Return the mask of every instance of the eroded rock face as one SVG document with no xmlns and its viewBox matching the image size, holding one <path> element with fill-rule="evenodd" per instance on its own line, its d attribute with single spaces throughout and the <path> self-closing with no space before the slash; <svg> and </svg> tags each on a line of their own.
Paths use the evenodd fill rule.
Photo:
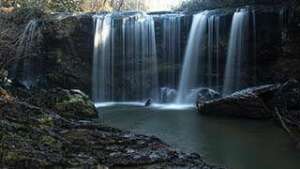
<svg viewBox="0 0 300 169">
<path fill-rule="evenodd" d="M 93 42 L 94 38 L 93 25 L 93 20 L 91 15 L 87 14 L 83 15 L 74 15 L 58 16 L 52 19 L 46 20 L 44 28 L 43 33 L 45 40 L 45 58 L 47 73 L 46 72 L 47 88 L 57 87 L 57 86 L 68 89 L 80 89 L 86 93 L 90 94 L 92 72 L 93 52 Z"/>
<path fill-rule="evenodd" d="M 1 139 L 1 154 L 2 160 L 0 165 L 4 168 L 17 168 L 32 169 L 51 168 L 55 169 L 62 168 L 68 169 L 81 168 L 133 168 L 131 169 L 140 168 L 148 169 L 157 168 L 163 169 L 184 168 L 194 168 L 217 169 L 217 167 L 206 164 L 199 155 L 182 153 L 174 150 L 157 138 L 134 134 L 122 131 L 91 122 L 80 122 L 75 120 L 71 121 L 62 117 L 54 111 L 50 111 L 17 99 L 18 98 L 12 97 L 6 90 L 0 89 L 0 119 L 1 129 L 0 133 Z M 79 91 L 70 91 L 78 95 Z"/>
<path fill-rule="evenodd" d="M 40 20 L 43 37 L 43 43 L 42 50 L 39 55 L 43 63 L 34 63 L 41 69 L 42 77 L 40 86 L 47 88 L 60 87 L 70 89 L 80 89 L 91 96 L 91 86 L 93 54 L 94 27 L 92 14 L 63 14 L 61 13 L 45 17 Z M 247 58 L 247 64 L 249 69 L 242 72 L 242 82 L 246 84 L 245 88 L 250 85 L 283 82 L 291 78 L 299 79 L 300 70 L 298 70 L 300 63 L 298 55 L 300 53 L 298 48 L 299 44 L 299 11 L 295 12 L 294 16 L 290 17 L 292 10 L 286 14 L 281 15 L 281 6 L 275 5 L 273 6 L 257 6 L 253 7 L 255 15 L 256 29 L 251 28 L 251 33 L 249 51 L 249 58 Z M 224 16 L 221 17 L 221 27 L 223 28 L 220 33 L 220 64 L 219 81 L 222 83 L 225 66 L 230 30 L 232 15 L 235 9 L 229 9 Z M 167 85 L 161 77 L 168 71 L 172 71 L 179 72 L 182 59 L 181 57 L 177 63 L 166 68 L 164 64 L 158 65 L 160 76 L 160 80 L 161 86 Z M 182 24 L 183 32 L 181 46 L 183 47 L 179 56 L 183 55 L 191 22 L 191 17 L 188 15 Z M 156 24 L 156 33 L 158 56 L 159 63 L 163 63 L 162 33 L 160 24 Z M 250 28 L 255 24 L 253 17 L 251 20 Z"/>
<path fill-rule="evenodd" d="M 256 77 L 255 77 L 260 84 L 267 83 L 275 83 L 279 82 L 283 83 L 290 79 L 300 79 L 300 71 L 299 67 L 300 63 L 299 55 L 300 51 L 299 49 L 300 39 L 299 40 L 300 30 L 299 23 L 300 13 L 299 9 L 297 10 L 293 10 L 289 9 L 288 11 L 281 11 L 285 13 L 278 12 L 275 16 L 267 16 L 258 18 L 257 25 L 261 28 L 257 34 L 257 40 L 256 67 Z"/>
</svg>

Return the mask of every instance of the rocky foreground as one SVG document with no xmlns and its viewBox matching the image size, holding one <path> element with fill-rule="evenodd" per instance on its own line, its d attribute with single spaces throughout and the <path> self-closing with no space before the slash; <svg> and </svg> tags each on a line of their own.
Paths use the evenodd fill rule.
<svg viewBox="0 0 300 169">
<path fill-rule="evenodd" d="M 0 168 L 16 168 L 30 169 L 53 168 L 82 169 L 95 168 L 99 169 L 114 168 L 164 168 L 194 168 L 217 169 L 217 167 L 206 164 L 198 154 L 186 154 L 174 150 L 157 138 L 134 134 L 105 126 L 86 119 L 91 119 L 95 117 L 96 111 L 84 94 L 78 91 L 74 91 L 59 89 L 55 89 L 47 91 L 36 91 L 32 93 L 25 90 L 5 90 L 0 87 L 0 116 L 1 128 L 0 137 L 1 141 L 0 154 L 1 159 Z M 80 117 L 86 121 L 79 121 Z"/>
</svg>

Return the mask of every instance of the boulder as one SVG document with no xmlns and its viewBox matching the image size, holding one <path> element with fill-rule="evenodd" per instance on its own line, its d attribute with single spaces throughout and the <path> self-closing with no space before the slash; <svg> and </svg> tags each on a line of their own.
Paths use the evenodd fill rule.
<svg viewBox="0 0 300 169">
<path fill-rule="evenodd" d="M 152 99 L 150 97 L 145 103 L 145 107 L 148 107 L 152 105 Z"/>
<path fill-rule="evenodd" d="M 79 90 L 68 90 L 59 88 L 55 88 L 55 89 L 44 90 L 40 90 L 40 92 L 38 92 L 32 97 L 32 101 L 33 103 L 37 103 L 36 105 L 42 106 L 52 110 L 54 110 L 64 117 L 69 118 L 83 119 L 96 118 L 98 117 L 96 108 L 95 107 L 93 103 L 86 94 L 85 94 Z"/>
<path fill-rule="evenodd" d="M 198 89 L 197 93 L 197 97 L 198 101 L 207 101 L 219 98 L 221 97 L 221 94 L 218 92 L 209 88 L 201 88 L 199 89 Z"/>
<path fill-rule="evenodd" d="M 164 87 L 160 89 L 160 102 L 163 103 L 173 103 L 171 102 L 175 101 L 177 93 L 178 92 L 174 89 L 166 87 Z"/>
</svg>

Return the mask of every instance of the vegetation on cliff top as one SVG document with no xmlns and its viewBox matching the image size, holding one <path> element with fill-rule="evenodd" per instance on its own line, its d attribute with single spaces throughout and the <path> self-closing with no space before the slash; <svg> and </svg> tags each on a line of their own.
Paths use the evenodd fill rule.
<svg viewBox="0 0 300 169">
<path fill-rule="evenodd" d="M 295 3 L 298 5 L 299 5 L 297 0 L 187 0 L 189 1 L 184 1 L 180 7 L 179 6 L 178 10 L 189 11 L 195 11 L 211 9 L 229 7 L 236 7 L 248 5 L 262 4 L 266 4 L 273 5 L 285 3 Z"/>
<path fill-rule="evenodd" d="M 38 8 L 44 11 L 49 12 L 86 12 L 105 11 L 122 10 L 135 9 L 137 8 L 141 10 L 145 10 L 146 8 L 145 1 L 127 0 L 72 0 L 50 0 L 52 1 L 46 0 L 5 0 L 1 3 L 0 1 L 0 7 L 2 7 L 2 12 L 5 7 L 6 11 L 10 11 L 9 9 L 32 8 Z"/>
</svg>

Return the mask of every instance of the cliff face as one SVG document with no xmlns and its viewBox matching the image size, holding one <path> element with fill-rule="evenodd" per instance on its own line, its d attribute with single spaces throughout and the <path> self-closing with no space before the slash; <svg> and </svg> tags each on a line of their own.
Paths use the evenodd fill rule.
<svg viewBox="0 0 300 169">
<path fill-rule="evenodd" d="M 93 18 L 91 14 L 74 15 L 70 14 L 56 14 L 40 20 L 41 24 L 40 28 L 43 36 L 42 51 L 40 51 L 37 57 L 41 59 L 33 59 L 33 66 L 39 67 L 40 79 L 38 85 L 43 87 L 50 88 L 59 86 L 63 88 L 74 89 L 74 88 L 82 90 L 90 94 L 93 62 L 93 42 L 94 38 L 93 23 Z M 255 30 L 250 29 L 251 35 L 249 39 L 250 44 L 249 56 L 247 64 L 249 68 L 246 72 L 242 72 L 244 81 L 250 86 L 257 84 L 261 84 L 286 81 L 285 80 L 291 78 L 300 79 L 300 66 L 300 62 L 298 58 L 300 51 L 298 48 L 300 31 L 299 26 L 299 11 L 291 11 L 280 8 L 258 6 L 253 8 L 255 9 L 255 25 L 252 17 L 250 26 L 255 26 Z M 219 78 L 220 83 L 222 83 L 226 60 L 230 29 L 232 15 L 235 9 L 221 9 L 227 12 L 221 18 L 221 24 L 222 32 L 220 32 L 221 40 L 220 39 Z M 192 21 L 191 16 L 186 16 L 183 20 L 182 24 L 181 51 L 180 53 L 181 57 L 176 65 L 169 67 L 165 70 L 164 64 L 157 67 L 162 68 L 160 74 L 169 69 L 173 69 L 178 72 L 182 63 L 182 59 L 187 41 L 189 27 Z M 160 36 L 161 30 L 161 23 L 156 22 L 156 37 L 158 57 L 159 64 L 163 62 L 161 38 Z M 42 60 L 40 63 L 36 60 Z"/>
<path fill-rule="evenodd" d="M 292 78 L 295 79 L 299 79 L 300 77 L 299 75 L 300 71 L 299 67 L 300 63 L 299 57 L 300 51 L 298 47 L 299 45 L 299 37 L 300 33 L 299 20 L 299 11 L 288 10 L 279 12 L 276 17 L 268 17 L 258 22 L 258 27 L 261 27 L 261 31 L 257 35 L 258 40 L 257 43 L 259 45 L 256 54 L 256 69 L 257 81 L 261 83 L 282 82 Z"/>
<path fill-rule="evenodd" d="M 46 20 L 43 30 L 44 39 L 45 39 L 44 59 L 46 63 L 45 68 L 47 69 L 45 77 L 47 81 L 47 87 L 52 87 L 59 86 L 65 88 L 81 89 L 88 93 L 89 93 L 89 87 L 91 84 L 92 60 L 93 48 L 93 21 L 90 15 L 84 15 L 72 16 L 59 16 L 55 19 Z"/>
<path fill-rule="evenodd" d="M 272 66 L 273 73 L 275 77 L 282 81 L 282 80 L 286 80 L 287 78 L 291 78 L 300 79 L 300 47 L 299 49 L 300 41 L 300 11 L 295 11 L 293 14 L 293 18 L 290 19 L 288 24 L 286 28 L 282 33 L 282 39 L 281 50 L 282 54 L 277 58 L 275 62 Z"/>
</svg>

